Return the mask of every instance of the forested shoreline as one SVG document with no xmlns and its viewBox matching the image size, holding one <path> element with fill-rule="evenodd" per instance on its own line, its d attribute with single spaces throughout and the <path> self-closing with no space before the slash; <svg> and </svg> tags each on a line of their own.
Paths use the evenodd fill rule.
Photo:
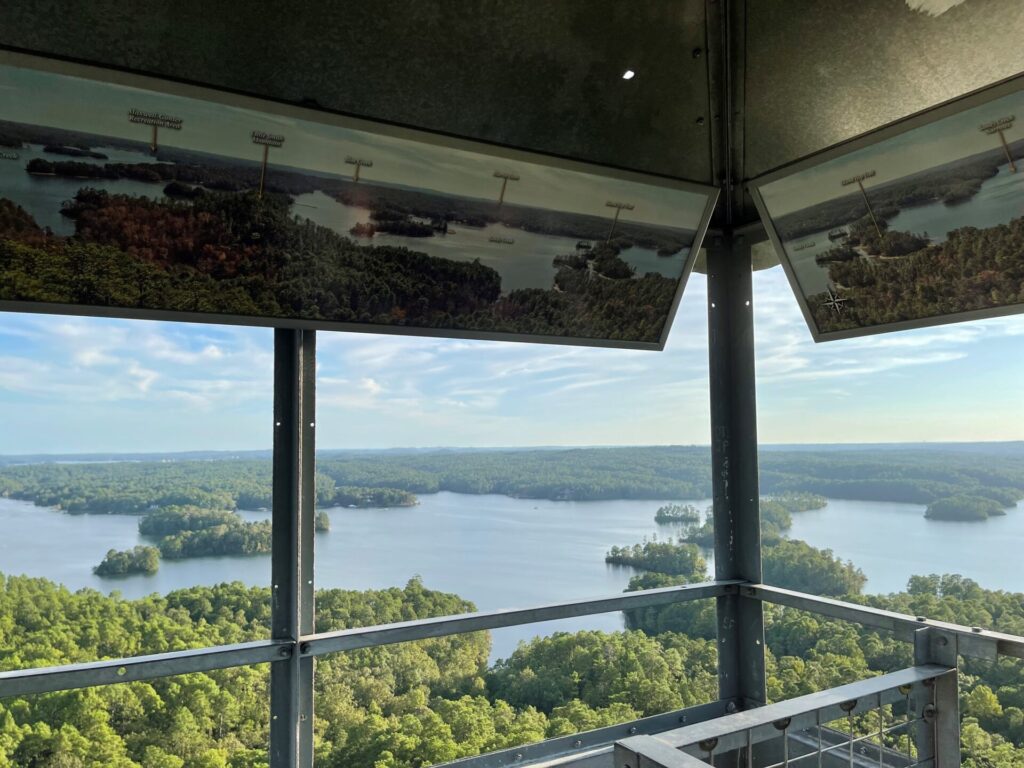
<svg viewBox="0 0 1024 768">
<path fill-rule="evenodd" d="M 559 501 L 701 499 L 711 497 L 710 449 L 697 446 L 616 447 L 612 448 L 445 450 L 400 453 L 323 453 L 317 460 L 316 488 L 319 506 L 411 506 L 419 495 L 445 491 L 468 494 L 492 494 Z M 991 453 L 971 447 L 832 449 L 825 452 L 777 449 L 762 451 L 759 459 L 761 492 L 766 496 L 814 497 L 926 504 L 948 497 L 969 497 L 992 500 L 1005 509 L 1024 497 L 1024 443 Z M 223 510 L 270 508 L 271 498 L 271 463 L 269 458 L 176 459 L 146 460 L 91 463 L 48 463 L 38 459 L 31 463 L 0 466 L 0 494 L 73 513 L 144 514 L 159 506 L 184 505 Z"/>
</svg>

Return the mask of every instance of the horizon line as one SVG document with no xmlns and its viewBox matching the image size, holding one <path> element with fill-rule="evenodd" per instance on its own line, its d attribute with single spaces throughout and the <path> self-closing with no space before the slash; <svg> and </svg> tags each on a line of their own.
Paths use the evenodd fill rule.
<svg viewBox="0 0 1024 768">
<path fill-rule="evenodd" d="M 645 448 L 711 448 L 711 443 L 651 443 L 647 444 L 573 444 L 462 446 L 395 446 L 383 448 L 361 447 L 317 447 L 316 452 L 348 452 L 445 451 L 504 451 Z M 144 456 L 197 454 L 272 453 L 272 446 L 253 448 L 205 448 L 137 451 L 125 450 L 13 453 L 0 453 L 0 459 L 11 458 L 61 456 Z M 926 446 L 1024 445 L 1024 438 L 1008 440 L 934 440 L 900 441 L 844 442 L 759 443 L 757 447 L 787 447 Z"/>
</svg>

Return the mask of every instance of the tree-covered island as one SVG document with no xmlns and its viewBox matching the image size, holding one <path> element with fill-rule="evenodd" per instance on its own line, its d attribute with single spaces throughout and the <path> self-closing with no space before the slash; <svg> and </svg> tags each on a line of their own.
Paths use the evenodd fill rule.
<svg viewBox="0 0 1024 768">
<path fill-rule="evenodd" d="M 957 521 L 983 521 L 993 516 L 1003 516 L 1008 514 L 1002 505 L 991 499 L 962 495 L 937 499 L 928 506 L 925 513 L 926 518 L 934 520 Z"/>
<path fill-rule="evenodd" d="M 662 524 L 687 524 L 700 522 L 701 518 L 701 513 L 695 506 L 688 504 L 670 504 L 658 508 L 654 518 L 657 523 Z"/>
<path fill-rule="evenodd" d="M 109 550 L 101 563 L 93 569 L 95 574 L 101 576 L 118 576 L 138 574 L 152 574 L 158 572 L 160 552 L 157 548 L 150 546 L 136 546 L 131 550 L 121 551 Z"/>
</svg>

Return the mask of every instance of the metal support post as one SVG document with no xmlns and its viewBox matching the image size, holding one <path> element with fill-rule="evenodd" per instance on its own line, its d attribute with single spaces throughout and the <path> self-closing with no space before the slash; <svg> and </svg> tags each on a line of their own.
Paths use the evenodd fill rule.
<svg viewBox="0 0 1024 768">
<path fill-rule="evenodd" d="M 712 481 L 716 579 L 738 579 L 758 583 L 762 577 L 757 452 L 753 324 L 752 271 L 750 247 L 742 235 L 715 236 L 707 250 L 712 456 Z M 719 687 L 720 699 L 740 699 L 746 707 L 760 706 L 766 701 L 763 612 L 761 601 L 745 599 L 738 594 L 717 598 Z"/>
<path fill-rule="evenodd" d="M 923 627 L 914 632 L 914 664 L 938 664 L 955 670 L 950 674 L 941 676 L 932 683 L 927 700 L 917 707 L 925 716 L 925 727 L 915 729 L 914 740 L 920 762 L 922 757 L 934 756 L 934 768 L 960 768 L 960 722 L 958 692 L 958 638 L 956 634 L 933 627 Z"/>
<path fill-rule="evenodd" d="M 299 639 L 314 632 L 314 590 L 313 577 L 314 523 L 315 331 L 275 330 L 275 341 L 272 572 L 272 639 L 298 643 Z M 303 657 L 295 644 L 282 650 L 290 655 L 289 661 L 271 665 L 270 768 L 313 768 L 313 657 Z"/>
</svg>

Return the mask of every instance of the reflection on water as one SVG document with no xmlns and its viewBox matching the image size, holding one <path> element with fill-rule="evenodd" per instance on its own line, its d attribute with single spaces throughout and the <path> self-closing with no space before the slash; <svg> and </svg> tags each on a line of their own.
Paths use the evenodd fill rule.
<svg viewBox="0 0 1024 768">
<path fill-rule="evenodd" d="M 108 159 L 82 158 L 46 153 L 42 149 L 42 145 L 33 144 L 10 152 L 18 154 L 18 160 L 0 160 L 0 194 L 13 200 L 31 214 L 41 227 L 49 227 L 55 234 L 67 236 L 74 233 L 74 221 L 60 214 L 62 203 L 73 198 L 81 187 L 93 187 L 114 193 L 163 199 L 163 182 L 151 183 L 125 179 L 112 180 L 102 179 L 75 179 L 50 176 L 38 176 L 27 173 L 24 166 L 33 159 L 41 158 L 51 162 L 70 161 L 101 165 L 113 162 L 135 163 L 155 161 L 146 153 L 97 146 L 96 150 L 108 155 Z"/>
<path fill-rule="evenodd" d="M 354 238 L 357 242 L 368 245 L 405 247 L 433 256 L 461 261 L 477 260 L 501 274 L 503 291 L 530 288 L 551 289 L 556 270 L 552 263 L 555 256 L 576 253 L 576 239 L 533 233 L 518 229 L 511 229 L 496 223 L 481 227 L 452 223 L 447 235 L 428 237 L 409 237 L 383 233 L 376 234 L 371 238 Z M 368 209 L 345 205 L 319 191 L 296 196 L 293 213 L 347 236 L 354 225 L 370 221 Z M 688 249 L 668 257 L 658 256 L 655 250 L 633 247 L 621 251 L 620 258 L 636 267 L 638 276 L 652 271 L 670 278 L 680 278 Z"/>
</svg>

